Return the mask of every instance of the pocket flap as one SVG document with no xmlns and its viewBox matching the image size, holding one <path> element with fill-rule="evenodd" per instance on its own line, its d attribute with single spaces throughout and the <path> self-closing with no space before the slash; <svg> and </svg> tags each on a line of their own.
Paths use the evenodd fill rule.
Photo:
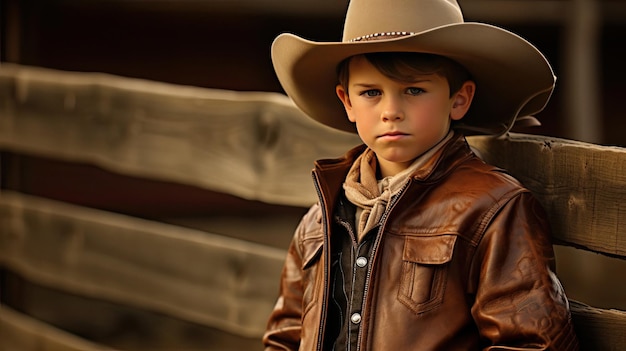
<svg viewBox="0 0 626 351">
<path fill-rule="evenodd" d="M 306 240 L 303 244 L 303 257 L 302 268 L 306 269 L 318 260 L 321 255 L 322 250 L 323 246 L 323 239 L 321 236 L 318 241 L 317 239 L 314 240 Z"/>
<path fill-rule="evenodd" d="M 450 261 L 452 257 L 457 236 L 455 235 L 437 235 L 439 236 L 418 237 L 412 236 L 406 237 L 403 253 L 403 260 L 416 263 L 425 264 L 442 264 Z"/>
</svg>

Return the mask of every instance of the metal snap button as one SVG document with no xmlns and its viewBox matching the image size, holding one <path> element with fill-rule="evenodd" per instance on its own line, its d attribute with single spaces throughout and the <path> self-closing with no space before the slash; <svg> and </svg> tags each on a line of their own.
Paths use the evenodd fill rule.
<svg viewBox="0 0 626 351">
<path fill-rule="evenodd" d="M 361 256 L 356 259 L 356 264 L 357 266 L 362 268 L 366 266 L 368 261 L 367 258 Z"/>
</svg>

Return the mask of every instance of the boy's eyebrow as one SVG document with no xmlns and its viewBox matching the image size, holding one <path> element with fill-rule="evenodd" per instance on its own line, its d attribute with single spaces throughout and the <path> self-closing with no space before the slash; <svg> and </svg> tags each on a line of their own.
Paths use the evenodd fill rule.
<svg viewBox="0 0 626 351">
<path fill-rule="evenodd" d="M 360 87 L 369 88 L 377 86 L 377 84 L 363 83 L 353 83 L 352 86 L 356 87 Z"/>
</svg>

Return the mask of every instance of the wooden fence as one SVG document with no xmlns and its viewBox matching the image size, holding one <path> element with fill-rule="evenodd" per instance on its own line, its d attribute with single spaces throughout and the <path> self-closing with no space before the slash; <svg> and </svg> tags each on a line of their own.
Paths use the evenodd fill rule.
<svg viewBox="0 0 626 351">
<path fill-rule="evenodd" d="M 0 307 L 0 350 L 49 350 L 162 349 L 261 350 L 260 337 L 276 296 L 277 283 L 286 247 L 279 248 L 208 232 L 60 202 L 3 189 L 0 193 L 0 264 L 2 300 Z M 267 93 L 239 93 L 179 86 L 98 74 L 72 73 L 4 64 L 0 68 L 0 151 L 94 165 L 118 174 L 188 184 L 254 201 L 305 208 L 315 200 L 309 171 L 315 158 L 337 156 L 359 141 L 354 135 L 333 131 L 309 121 L 282 95 Z M 626 255 L 626 219 L 622 202 L 626 197 L 626 150 L 546 137 L 512 134 L 504 138 L 471 137 L 470 142 L 488 162 L 507 168 L 536 194 L 551 216 L 556 243 L 612 257 L 623 262 Z M 626 312 L 618 309 L 603 309 L 572 301 L 575 325 L 584 350 L 618 350 L 626 347 Z M 107 333 L 115 323 L 120 323 L 134 343 L 107 343 Z M 101 337 L 89 339 L 81 327 L 86 323 L 99 330 Z M 198 343 L 189 343 L 191 329 Z"/>
</svg>

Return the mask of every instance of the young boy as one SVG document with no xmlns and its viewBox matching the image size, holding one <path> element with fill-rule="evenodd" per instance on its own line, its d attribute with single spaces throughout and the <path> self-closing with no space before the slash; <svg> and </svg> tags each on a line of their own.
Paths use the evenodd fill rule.
<svg viewBox="0 0 626 351">
<path fill-rule="evenodd" d="M 314 43 L 289 34 L 278 36 L 272 49 L 275 70 L 286 92 L 305 113 L 328 126 L 357 133 L 365 144 L 348 152 L 342 159 L 317 161 L 313 173 L 319 200 L 302 219 L 290 246 L 281 279 L 280 294 L 263 339 L 267 350 L 572 350 L 578 349 L 566 297 L 555 274 L 549 227 L 544 212 L 531 193 L 503 171 L 486 164 L 473 154 L 465 140 L 464 134 L 501 134 L 508 131 L 517 118 L 541 111 L 547 102 L 554 86 L 554 75 L 544 57 L 527 41 L 498 27 L 465 22 L 455 0 L 352 0 L 346 18 L 342 43 Z"/>
</svg>

